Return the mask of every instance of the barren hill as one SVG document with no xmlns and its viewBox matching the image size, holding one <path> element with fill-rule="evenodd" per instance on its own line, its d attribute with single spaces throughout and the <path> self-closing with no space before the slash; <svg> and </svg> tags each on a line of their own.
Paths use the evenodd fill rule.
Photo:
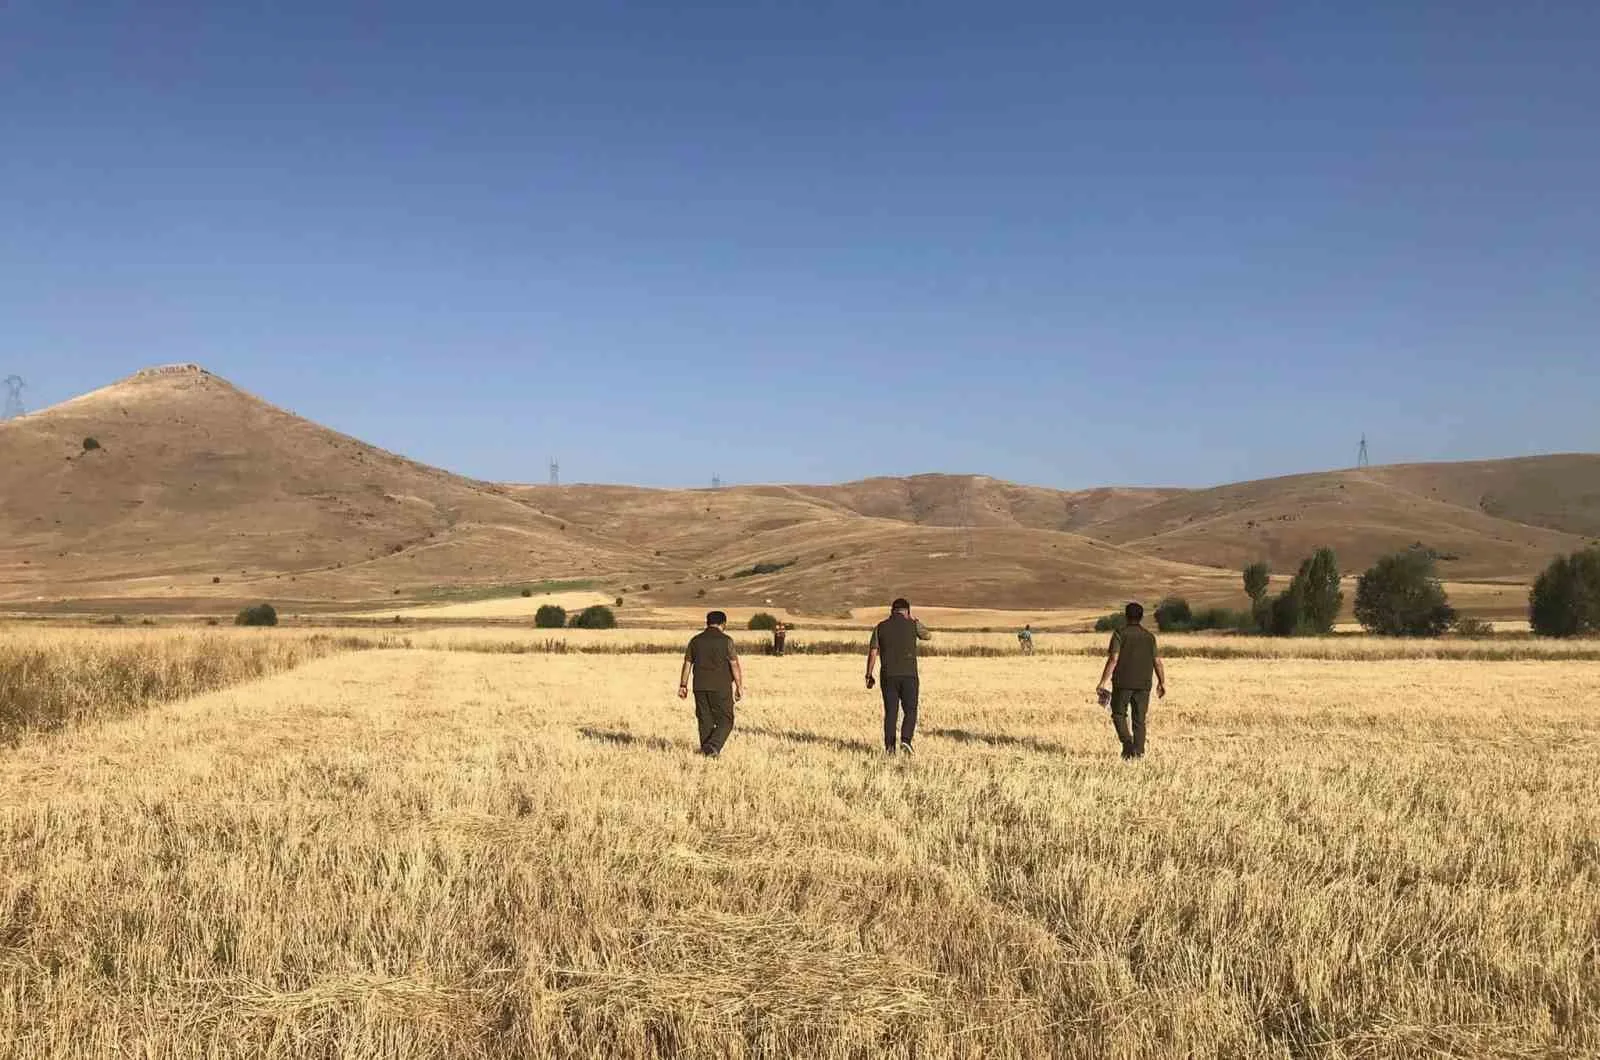
<svg viewBox="0 0 1600 1060">
<path fill-rule="evenodd" d="M 1554 555 L 1584 546 L 1584 537 L 1560 527 L 1587 527 L 1600 519 L 1600 456 L 1553 456 L 1483 464 L 1406 465 L 1320 473 L 1243 483 L 1183 493 L 1090 526 L 1088 534 L 1148 555 L 1234 569 L 1257 559 L 1267 559 L 1278 570 L 1292 570 L 1309 551 L 1324 544 L 1335 549 L 1345 570 L 1360 570 L 1385 553 L 1420 543 L 1440 554 L 1442 575 L 1458 579 L 1528 579 Z"/>
<path fill-rule="evenodd" d="M 826 486 L 753 486 L 714 490 L 657 490 L 618 486 L 526 487 L 474 481 L 385 452 L 274 407 L 194 365 L 155 369 L 0 427 L 0 599 L 15 609 L 79 604 L 220 608 L 249 598 L 312 603 L 418 600 L 546 580 L 582 580 L 657 602 L 779 603 L 797 610 L 832 612 L 906 593 L 927 604 L 1041 608 L 1094 606 L 1181 590 L 1200 602 L 1239 602 L 1237 568 L 1262 557 L 1287 572 L 1316 545 L 1332 545 L 1349 571 L 1382 553 L 1419 542 L 1440 553 L 1446 578 L 1520 580 L 1600 530 L 1600 455 L 1572 455 L 1460 464 L 1409 465 L 1296 476 L 1201 490 L 1107 488 L 1061 492 L 974 476 L 927 475 Z"/>
<path fill-rule="evenodd" d="M 0 426 L 0 594 L 9 599 L 179 596 L 361 598 L 414 591 L 456 580 L 509 580 L 530 575 L 566 577 L 614 569 L 626 561 L 604 546 L 562 534 L 559 523 L 477 484 L 340 435 L 268 404 L 193 365 L 142 371 L 130 379 Z"/>
</svg>

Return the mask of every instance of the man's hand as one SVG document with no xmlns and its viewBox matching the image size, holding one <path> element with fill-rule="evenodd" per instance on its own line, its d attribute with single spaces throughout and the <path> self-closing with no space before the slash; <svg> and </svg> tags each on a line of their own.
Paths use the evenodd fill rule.
<svg viewBox="0 0 1600 1060">
<path fill-rule="evenodd" d="M 875 687 L 875 677 L 869 672 L 865 677 L 865 686 L 869 691 Z"/>
<path fill-rule="evenodd" d="M 1166 685 L 1162 683 L 1158 685 L 1157 692 L 1158 699 L 1164 699 L 1167 692 Z"/>
<path fill-rule="evenodd" d="M 677 694 L 679 699 L 687 699 L 689 691 L 687 684 L 680 684 Z"/>
<path fill-rule="evenodd" d="M 736 704 L 742 700 L 743 692 L 742 686 L 736 685 L 734 689 L 734 697 Z"/>
</svg>

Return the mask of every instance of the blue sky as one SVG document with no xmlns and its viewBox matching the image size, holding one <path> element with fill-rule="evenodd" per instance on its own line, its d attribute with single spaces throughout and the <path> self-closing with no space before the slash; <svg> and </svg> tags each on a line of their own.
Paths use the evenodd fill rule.
<svg viewBox="0 0 1600 1060">
<path fill-rule="evenodd" d="M 1600 449 L 1600 135 L 1600 4 L 791 4 L 281 3 L 265 5 L 0 0 L 0 373 L 25 375 L 34 408 L 157 363 L 193 360 L 294 411 L 416 458 L 482 477 L 538 482 L 555 454 L 567 479 L 664 485 L 846 479 L 923 471 L 978 472 L 1044 485 L 1205 484 L 1352 464 L 1363 431 L 1380 462 Z"/>
</svg>

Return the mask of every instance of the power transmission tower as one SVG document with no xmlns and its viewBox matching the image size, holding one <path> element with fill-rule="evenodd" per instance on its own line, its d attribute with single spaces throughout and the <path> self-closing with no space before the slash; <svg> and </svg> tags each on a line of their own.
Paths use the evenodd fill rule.
<svg viewBox="0 0 1600 1060">
<path fill-rule="evenodd" d="M 549 464 L 549 479 L 548 481 L 550 486 L 560 486 L 560 467 L 558 461 L 551 457 Z"/>
<path fill-rule="evenodd" d="M 3 411 L 0 415 L 0 419 L 11 419 L 22 415 L 25 410 L 21 396 L 26 384 L 22 377 L 14 374 L 7 377 L 4 381 L 6 394 Z"/>
<path fill-rule="evenodd" d="M 713 489 L 720 489 L 722 485 L 722 481 L 719 475 L 714 473 L 711 480 L 711 485 Z"/>
<path fill-rule="evenodd" d="M 1358 452 L 1358 457 L 1357 468 L 1366 468 L 1370 467 L 1370 462 L 1367 439 L 1363 433 L 1360 442 Z"/>
</svg>

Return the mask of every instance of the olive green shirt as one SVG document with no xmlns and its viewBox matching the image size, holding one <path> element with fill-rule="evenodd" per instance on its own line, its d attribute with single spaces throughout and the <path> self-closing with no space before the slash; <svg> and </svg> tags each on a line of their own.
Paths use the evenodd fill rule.
<svg viewBox="0 0 1600 1060">
<path fill-rule="evenodd" d="M 874 628 L 869 645 L 869 650 L 876 650 L 880 655 L 882 677 L 913 677 L 918 675 L 917 640 L 931 640 L 932 635 L 919 620 L 892 615 Z"/>
<path fill-rule="evenodd" d="M 1112 679 L 1113 687 L 1118 689 L 1149 690 L 1153 683 L 1154 666 L 1157 655 L 1157 644 L 1155 635 L 1141 625 L 1132 625 L 1113 633 L 1108 651 L 1118 656 Z"/>
<path fill-rule="evenodd" d="M 692 665 L 694 691 L 724 692 L 731 695 L 733 690 L 732 661 L 738 657 L 735 642 L 724 631 L 714 628 L 708 628 L 690 640 L 684 659 Z"/>
</svg>

